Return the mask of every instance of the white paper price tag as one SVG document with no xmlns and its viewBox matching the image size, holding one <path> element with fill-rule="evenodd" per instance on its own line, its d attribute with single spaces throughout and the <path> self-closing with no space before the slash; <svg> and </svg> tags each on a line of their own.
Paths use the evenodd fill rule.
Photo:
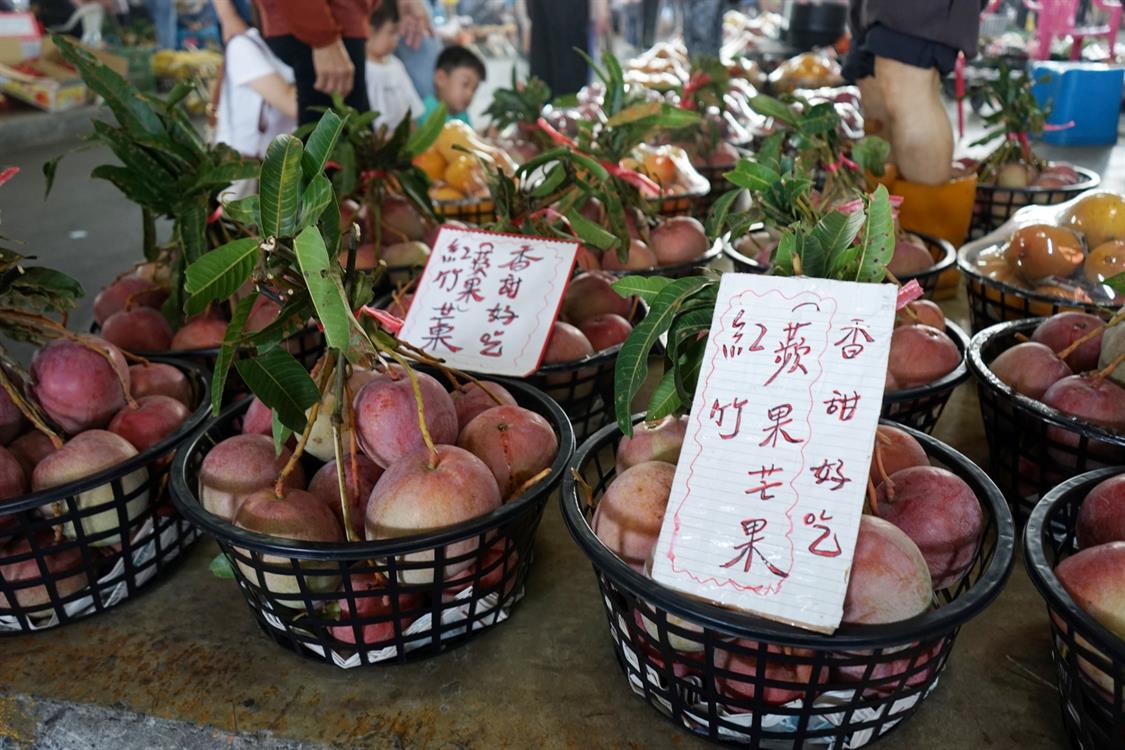
<svg viewBox="0 0 1125 750">
<path fill-rule="evenodd" d="M 540 363 L 574 265 L 579 243 L 442 226 L 398 337 L 459 369 L 490 374 L 523 377 L 535 372 Z"/>
<path fill-rule="evenodd" d="M 722 279 L 687 432 L 653 562 L 653 578 L 671 588 L 728 606 L 822 632 L 833 632 L 840 624 L 880 410 L 896 303 L 894 286 L 726 273 Z"/>
</svg>

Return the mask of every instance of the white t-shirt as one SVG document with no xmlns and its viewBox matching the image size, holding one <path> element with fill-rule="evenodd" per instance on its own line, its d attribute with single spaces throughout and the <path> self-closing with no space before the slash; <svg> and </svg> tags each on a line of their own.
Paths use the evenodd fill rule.
<svg viewBox="0 0 1125 750">
<path fill-rule="evenodd" d="M 370 108 L 380 114 L 373 124 L 376 129 L 385 123 L 390 130 L 396 128 L 409 113 L 412 118 L 417 118 L 424 110 L 423 104 L 401 60 L 389 54 L 383 61 L 379 62 L 367 58 L 365 72 Z"/>
<path fill-rule="evenodd" d="M 224 64 L 224 76 L 218 107 L 215 140 L 229 145 L 247 157 L 262 157 L 273 138 L 282 133 L 292 133 L 298 122 L 267 103 L 249 84 L 271 74 L 277 74 L 288 84 L 294 83 L 293 70 L 271 52 L 256 29 L 251 29 L 231 39 L 227 45 Z"/>
</svg>

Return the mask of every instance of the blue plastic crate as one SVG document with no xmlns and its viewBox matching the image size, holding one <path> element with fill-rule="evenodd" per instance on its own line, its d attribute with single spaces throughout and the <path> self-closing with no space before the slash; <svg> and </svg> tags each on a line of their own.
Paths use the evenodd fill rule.
<svg viewBox="0 0 1125 750">
<path fill-rule="evenodd" d="M 1052 102 L 1052 111 L 1048 121 L 1052 124 L 1075 123 L 1072 127 L 1043 133 L 1041 140 L 1054 145 L 1110 145 L 1116 143 L 1118 134 L 1118 122 L 1121 111 L 1125 69 L 1098 63 L 1066 62 L 1041 62 L 1031 65 L 1031 77 L 1038 82 L 1032 87 L 1036 97 L 1041 103 Z"/>
</svg>

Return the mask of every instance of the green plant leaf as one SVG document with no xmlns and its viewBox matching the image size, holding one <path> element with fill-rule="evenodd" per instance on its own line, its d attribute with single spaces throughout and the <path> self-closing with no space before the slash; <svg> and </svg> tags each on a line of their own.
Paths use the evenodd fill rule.
<svg viewBox="0 0 1125 750">
<path fill-rule="evenodd" d="M 294 430 L 284 425 L 281 421 L 277 412 L 273 411 L 271 417 L 271 433 L 274 443 L 275 455 L 280 456 L 285 445 L 293 435 Z"/>
<path fill-rule="evenodd" d="M 413 133 L 407 141 L 405 151 L 408 156 L 412 159 L 430 148 L 439 136 L 446 122 L 448 112 L 445 104 L 441 103 Z"/>
<path fill-rule="evenodd" d="M 240 359 L 235 362 L 235 368 L 251 391 L 268 407 L 273 410 L 282 424 L 295 432 L 302 432 L 307 422 L 305 412 L 321 398 L 317 386 L 304 368 L 291 354 L 279 347 L 275 347 L 255 357 Z"/>
<path fill-rule="evenodd" d="M 251 277 L 259 247 L 259 241 L 255 238 L 240 238 L 203 255 L 186 269 L 184 289 L 191 296 L 187 304 L 188 314 L 195 314 L 203 310 L 210 301 L 229 297 Z"/>
<path fill-rule="evenodd" d="M 756 194 L 767 190 L 778 182 L 781 178 L 780 174 L 766 165 L 744 159 L 736 165 L 735 169 L 725 174 L 726 179 L 736 186 L 746 189 Z"/>
<path fill-rule="evenodd" d="M 859 165 L 861 169 L 879 177 L 884 174 L 886 162 L 890 154 L 890 143 L 876 136 L 867 136 L 855 143 L 851 148 L 852 159 Z"/>
<path fill-rule="evenodd" d="M 136 175 L 130 169 L 121 166 L 105 164 L 95 167 L 91 172 L 91 177 L 95 179 L 103 179 L 113 184 L 132 202 L 144 207 L 149 207 L 157 213 L 166 214 L 171 213 L 171 202 L 172 196 L 153 188 L 144 182 L 138 180 Z"/>
<path fill-rule="evenodd" d="M 344 120 L 333 111 L 327 111 L 321 117 L 306 142 L 301 159 L 301 163 L 304 179 L 308 181 L 323 174 L 325 165 L 329 157 L 333 152 L 340 135 L 344 127 Z"/>
<path fill-rule="evenodd" d="M 213 558 L 209 565 L 209 571 L 215 578 L 233 580 L 235 577 L 234 569 L 229 559 L 225 553 L 220 552 L 217 556 Z"/>
<path fill-rule="evenodd" d="M 566 215 L 576 233 L 583 242 L 604 251 L 612 248 L 617 242 L 617 237 L 599 225 L 583 216 L 578 209 L 571 209 Z"/>
<path fill-rule="evenodd" d="M 648 358 L 654 346 L 669 328 L 683 303 L 702 288 L 712 282 L 704 277 L 695 276 L 673 280 L 657 296 L 647 314 L 634 329 L 620 350 L 615 367 L 615 391 L 614 396 L 615 412 L 619 426 L 626 435 L 632 435 L 631 409 L 632 401 L 643 385 L 648 373 Z"/>
<path fill-rule="evenodd" d="M 705 232 L 708 238 L 714 239 L 723 235 L 727 228 L 727 218 L 731 208 L 742 193 L 741 189 L 737 189 L 726 192 L 715 201 L 708 213 L 705 225 Z"/>
<path fill-rule="evenodd" d="M 854 275 L 855 281 L 878 283 L 886 279 L 886 267 L 893 255 L 895 240 L 893 213 L 886 186 L 879 185 L 868 201 L 867 212 L 867 220 L 859 243 Z"/>
<path fill-rule="evenodd" d="M 824 215 L 813 230 L 813 235 L 828 258 L 832 258 L 838 255 L 851 245 L 863 227 L 865 216 L 862 211 L 856 211 L 849 214 L 844 214 L 839 211 L 833 210 Z M 814 275 L 809 271 L 806 275 Z"/>
<path fill-rule="evenodd" d="M 259 222 L 259 196 L 255 194 L 225 203 L 223 211 L 225 216 L 232 221 L 247 226 L 257 226 Z"/>
<path fill-rule="evenodd" d="M 797 252 L 797 240 L 794 234 L 786 231 L 780 238 L 771 260 L 771 273 L 783 276 L 790 276 L 794 275 L 793 259 Z"/>
<path fill-rule="evenodd" d="M 798 129 L 803 135 L 817 135 L 832 132 L 838 127 L 840 119 L 835 109 L 834 103 L 828 102 L 823 102 L 808 109 L 799 120 Z"/>
<path fill-rule="evenodd" d="M 617 294 L 625 298 L 636 296 L 650 306 L 655 302 L 659 294 L 671 283 L 672 279 L 659 276 L 636 276 L 630 275 L 619 279 L 613 283 L 612 287 Z"/>
<path fill-rule="evenodd" d="M 327 208 L 333 204 L 335 198 L 330 180 L 323 174 L 318 174 L 311 179 L 302 196 L 299 218 L 297 229 L 300 231 L 317 223 Z"/>
<path fill-rule="evenodd" d="M 182 246 L 185 260 L 189 264 L 193 263 L 207 252 L 207 244 L 206 234 L 207 218 L 205 205 L 197 201 L 186 203 L 178 212 L 176 223 L 176 231 Z"/>
<path fill-rule="evenodd" d="M 339 276 L 339 263 L 328 255 L 323 239 L 316 227 L 307 227 L 295 238 L 294 247 L 298 262 L 320 321 L 323 325 L 327 346 L 346 353 L 349 348 L 349 332 L 353 316 L 348 307 L 346 295 Z"/>
<path fill-rule="evenodd" d="M 676 388 L 674 370 L 668 370 L 664 374 L 654 390 L 650 400 L 645 420 L 654 421 L 677 412 L 683 406 Z"/>
<path fill-rule="evenodd" d="M 212 412 L 216 417 L 220 414 L 224 396 L 225 387 L 230 367 L 233 361 L 247 318 L 259 296 L 255 293 L 242 298 L 235 307 L 234 312 L 225 332 L 224 338 L 215 362 L 212 379 Z"/>
<path fill-rule="evenodd" d="M 298 202 L 300 196 L 302 176 L 301 167 L 303 144 L 294 136 L 283 134 L 275 138 L 268 148 L 261 172 L 259 188 L 259 206 L 261 217 L 261 232 L 267 237 L 288 237 L 292 235 L 296 226 Z"/>
<path fill-rule="evenodd" d="M 788 106 L 778 99 L 765 95 L 758 95 L 750 98 L 750 106 L 756 113 L 772 118 L 788 125 L 796 125 L 799 116 Z"/>
<path fill-rule="evenodd" d="M 224 188 L 239 180 L 254 179 L 258 177 L 260 172 L 260 164 L 255 160 L 248 160 L 224 163 L 216 166 L 199 176 L 192 189 L 197 190 L 209 188 Z"/>
<path fill-rule="evenodd" d="M 1114 275 L 1105 279 L 1102 284 L 1110 287 L 1117 295 L 1125 294 L 1125 271 Z"/>
<path fill-rule="evenodd" d="M 84 82 L 89 89 L 103 98 L 120 124 L 131 133 L 161 135 L 166 131 L 159 115 L 125 79 L 100 62 L 85 50 L 78 47 L 63 35 L 53 34 L 52 40 L 64 58 L 78 70 Z"/>
</svg>

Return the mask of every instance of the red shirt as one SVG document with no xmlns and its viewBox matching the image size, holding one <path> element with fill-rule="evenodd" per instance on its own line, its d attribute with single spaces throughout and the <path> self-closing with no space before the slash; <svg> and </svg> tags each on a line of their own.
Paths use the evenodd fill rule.
<svg viewBox="0 0 1125 750">
<path fill-rule="evenodd" d="M 340 38 L 364 38 L 368 36 L 369 18 L 379 0 L 255 0 L 258 8 L 262 25 L 262 35 L 267 38 L 291 35 L 313 48 L 319 48 L 331 44 Z"/>
</svg>

